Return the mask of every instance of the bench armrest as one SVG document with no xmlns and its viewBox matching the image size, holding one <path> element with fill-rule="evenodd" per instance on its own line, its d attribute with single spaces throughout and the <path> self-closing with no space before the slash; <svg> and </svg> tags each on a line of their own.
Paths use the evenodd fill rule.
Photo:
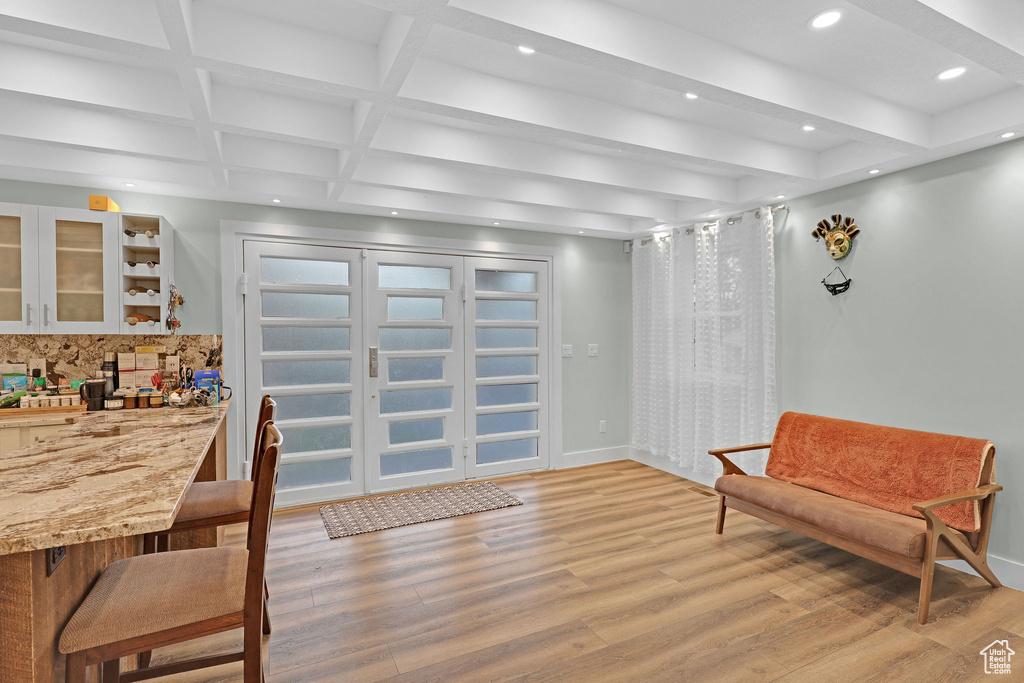
<svg viewBox="0 0 1024 683">
<path fill-rule="evenodd" d="M 744 471 L 725 456 L 725 454 L 770 448 L 772 443 L 762 443 L 735 447 L 708 450 L 708 453 L 718 459 L 723 464 L 723 475 L 735 474 L 746 475 Z"/>
<path fill-rule="evenodd" d="M 1002 490 L 1001 486 L 993 484 L 989 484 L 972 489 L 913 504 L 912 508 L 917 511 L 923 513 L 938 507 L 961 502 L 977 501 L 988 497 L 998 491 Z"/>
</svg>

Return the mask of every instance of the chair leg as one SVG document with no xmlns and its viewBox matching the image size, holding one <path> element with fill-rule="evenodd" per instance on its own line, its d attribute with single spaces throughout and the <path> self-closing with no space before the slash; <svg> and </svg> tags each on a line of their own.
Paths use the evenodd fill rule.
<svg viewBox="0 0 1024 683">
<path fill-rule="evenodd" d="M 147 533 L 143 535 L 143 554 L 151 554 L 156 552 L 156 535 L 152 533 Z"/>
<path fill-rule="evenodd" d="M 65 683 L 85 683 L 86 677 L 85 652 L 77 652 L 67 655 L 65 665 Z"/>
<path fill-rule="evenodd" d="M 147 650 L 137 654 L 137 661 L 139 669 L 144 669 L 149 667 L 151 663 L 152 655 L 152 650 Z"/>
<path fill-rule="evenodd" d="M 244 683 L 263 683 L 264 679 L 262 660 L 262 635 L 259 628 L 251 628 L 248 624 L 244 627 L 243 644 L 243 675 Z"/>
<path fill-rule="evenodd" d="M 119 683 L 120 679 L 120 659 L 115 659 L 102 663 L 102 683 Z"/>
<path fill-rule="evenodd" d="M 726 512 L 725 497 L 720 495 L 719 500 L 719 508 L 716 529 L 716 534 L 722 534 L 723 532 Z"/>
<path fill-rule="evenodd" d="M 272 630 L 267 603 L 268 597 L 265 589 L 264 593 L 262 613 L 263 611 L 262 633 L 265 635 L 271 635 Z"/>
<path fill-rule="evenodd" d="M 169 549 L 169 540 L 170 534 L 161 534 L 156 536 L 156 543 L 157 545 L 156 552 L 167 552 Z"/>
</svg>

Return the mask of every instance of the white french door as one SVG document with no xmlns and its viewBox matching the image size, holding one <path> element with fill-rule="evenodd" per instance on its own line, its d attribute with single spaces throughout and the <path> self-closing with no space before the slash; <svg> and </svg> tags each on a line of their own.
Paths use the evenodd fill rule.
<svg viewBox="0 0 1024 683">
<path fill-rule="evenodd" d="M 255 242 L 246 241 L 243 250 L 248 292 L 245 298 L 246 412 L 247 460 L 253 452 L 254 426 L 261 397 L 269 393 L 278 403 L 276 423 L 284 438 L 276 499 L 285 505 L 356 495 L 363 492 L 362 425 L 363 391 L 362 352 L 362 269 L 359 249 Z"/>
<path fill-rule="evenodd" d="M 466 258 L 466 278 L 469 283 L 466 307 L 466 346 L 472 351 L 466 354 L 466 372 L 471 381 L 472 392 L 467 402 L 468 446 L 466 475 L 472 479 L 546 467 L 548 463 L 548 411 L 547 398 L 549 391 L 549 310 L 546 263 L 505 259 Z"/>
<path fill-rule="evenodd" d="M 548 467 L 549 323 L 548 262 L 245 241 L 244 265 L 248 286 L 245 302 L 247 435 L 251 454 L 251 429 L 260 397 L 267 392 L 278 401 L 278 422 L 285 436 L 278 498 L 285 505 L 329 500 L 369 493 L 434 485 Z"/>
<path fill-rule="evenodd" d="M 370 251 L 367 260 L 368 299 L 367 312 L 369 334 L 367 343 L 369 399 L 367 405 L 367 487 L 369 492 L 431 485 L 465 480 L 464 364 L 463 258 L 452 256 Z"/>
</svg>

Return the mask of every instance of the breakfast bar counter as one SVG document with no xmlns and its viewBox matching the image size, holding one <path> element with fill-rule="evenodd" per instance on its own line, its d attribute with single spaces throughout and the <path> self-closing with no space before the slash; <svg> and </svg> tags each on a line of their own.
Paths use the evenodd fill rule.
<svg viewBox="0 0 1024 683">
<path fill-rule="evenodd" d="M 56 644 L 64 625 L 103 569 L 113 561 L 141 553 L 141 534 L 165 530 L 172 525 L 184 495 L 192 482 L 226 478 L 225 417 L 231 402 L 208 408 L 122 410 L 86 413 L 57 433 L 0 457 L 0 681 L 51 681 L 61 674 L 63 659 L 57 652 Z M 176 534 L 171 548 L 204 547 L 218 544 L 215 529 Z"/>
</svg>

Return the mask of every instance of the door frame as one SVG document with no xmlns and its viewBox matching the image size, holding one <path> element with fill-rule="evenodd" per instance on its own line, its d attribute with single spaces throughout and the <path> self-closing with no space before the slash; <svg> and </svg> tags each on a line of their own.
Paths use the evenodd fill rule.
<svg viewBox="0 0 1024 683">
<path fill-rule="evenodd" d="M 224 375 L 243 404 L 245 393 L 244 295 L 248 288 L 244 271 L 243 246 L 244 240 L 252 240 L 361 249 L 373 249 L 490 258 L 504 258 L 546 262 L 548 273 L 551 320 L 548 337 L 550 380 L 548 433 L 550 454 L 548 469 L 558 469 L 562 463 L 562 376 L 559 350 L 562 342 L 559 267 L 563 249 L 557 246 L 535 246 L 473 239 L 469 240 L 403 234 L 222 219 L 220 223 L 220 256 Z M 244 410 L 232 406 L 227 417 L 227 477 L 240 479 L 248 476 L 244 469 L 245 419 Z M 354 222 L 364 217 L 352 216 Z"/>
</svg>

